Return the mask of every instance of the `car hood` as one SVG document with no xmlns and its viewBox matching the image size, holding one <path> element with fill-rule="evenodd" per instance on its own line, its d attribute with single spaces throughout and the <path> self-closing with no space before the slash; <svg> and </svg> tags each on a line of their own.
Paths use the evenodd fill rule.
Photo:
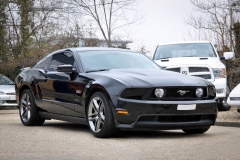
<svg viewBox="0 0 240 160">
<path fill-rule="evenodd" d="M 161 66 L 164 66 L 168 68 L 171 68 L 175 66 L 185 66 L 183 65 L 190 66 L 200 66 L 198 65 L 209 66 L 211 68 L 225 68 L 225 67 L 221 61 L 220 62 L 219 57 L 206 57 L 208 58 L 200 57 L 180 57 L 176 58 L 172 58 L 156 60 L 154 61 Z"/>
<path fill-rule="evenodd" d="M 90 74 L 99 75 L 115 79 L 115 80 L 122 81 L 126 83 L 127 83 L 133 87 L 149 87 L 168 86 L 205 86 L 210 83 L 209 82 L 201 78 L 197 77 L 189 76 L 174 72 L 170 71 L 162 70 L 155 69 L 157 70 L 143 69 L 113 69 L 109 71 L 95 72 L 90 73 Z"/>
<path fill-rule="evenodd" d="M 4 92 L 5 93 L 15 93 L 15 86 L 13 85 L 0 85 L 0 91 Z"/>
</svg>

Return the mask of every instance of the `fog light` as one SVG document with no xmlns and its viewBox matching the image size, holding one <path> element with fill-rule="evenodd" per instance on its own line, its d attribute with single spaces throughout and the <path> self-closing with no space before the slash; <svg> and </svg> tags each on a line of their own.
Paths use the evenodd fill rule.
<svg viewBox="0 0 240 160">
<path fill-rule="evenodd" d="M 4 104 L 6 102 L 4 101 L 0 101 L 0 104 Z"/>
<path fill-rule="evenodd" d="M 203 89 L 201 88 L 197 88 L 195 94 L 196 92 L 196 96 L 199 98 L 203 96 Z"/>
<path fill-rule="evenodd" d="M 216 91 L 218 94 L 223 93 L 223 89 L 216 89 Z"/>
<path fill-rule="evenodd" d="M 5 95 L 7 94 L 2 91 L 0 91 L 0 95 Z"/>
<path fill-rule="evenodd" d="M 165 90 L 161 88 L 156 88 L 155 91 L 155 96 L 159 98 L 163 98 L 161 97 L 165 96 Z"/>
</svg>

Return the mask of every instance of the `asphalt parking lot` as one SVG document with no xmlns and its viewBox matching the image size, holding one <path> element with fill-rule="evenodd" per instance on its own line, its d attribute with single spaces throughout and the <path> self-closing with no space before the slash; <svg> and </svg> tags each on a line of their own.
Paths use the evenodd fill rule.
<svg viewBox="0 0 240 160">
<path fill-rule="evenodd" d="M 179 130 L 171 131 L 143 131 L 139 132 L 127 131 L 121 132 L 117 137 L 105 139 L 97 139 L 91 134 L 87 126 L 53 120 L 45 122 L 43 126 L 31 127 L 26 127 L 21 124 L 17 110 L 13 110 L 0 110 L 0 159 L 4 159 L 8 160 L 13 159 L 68 159 L 97 159 L 101 160 L 110 159 L 159 159 L 240 159 L 240 128 L 236 127 L 231 127 L 213 126 L 207 133 L 200 135 L 188 135 Z"/>
</svg>

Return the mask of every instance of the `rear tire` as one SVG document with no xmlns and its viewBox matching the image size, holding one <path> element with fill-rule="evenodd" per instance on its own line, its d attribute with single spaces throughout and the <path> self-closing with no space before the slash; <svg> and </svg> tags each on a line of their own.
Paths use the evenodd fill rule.
<svg viewBox="0 0 240 160">
<path fill-rule="evenodd" d="M 86 114 L 88 124 L 91 131 L 94 136 L 98 138 L 103 138 L 110 137 L 114 136 L 117 132 L 117 128 L 115 127 L 114 118 L 110 107 L 109 100 L 106 95 L 102 92 L 96 92 L 91 96 L 87 109 L 87 116 Z"/>
<path fill-rule="evenodd" d="M 42 125 L 44 123 L 45 119 L 42 119 L 39 114 L 37 110 L 37 107 L 34 100 L 34 97 L 30 89 L 27 89 L 23 91 L 20 98 L 19 107 L 19 112 L 20 118 L 22 122 L 23 125 L 28 126 Z"/>
<path fill-rule="evenodd" d="M 203 126 L 205 127 L 201 127 L 196 129 L 182 129 L 185 133 L 190 134 L 200 134 L 204 133 L 209 130 L 210 126 Z"/>
<path fill-rule="evenodd" d="M 240 109 L 236 109 L 238 110 L 236 111 L 240 113 Z"/>
</svg>

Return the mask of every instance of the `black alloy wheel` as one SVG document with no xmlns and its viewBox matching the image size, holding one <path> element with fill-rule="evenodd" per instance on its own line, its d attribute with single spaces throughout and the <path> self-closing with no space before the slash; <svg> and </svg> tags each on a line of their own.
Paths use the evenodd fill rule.
<svg viewBox="0 0 240 160">
<path fill-rule="evenodd" d="M 20 118 L 23 124 L 23 125 L 27 126 L 42 125 L 44 123 L 45 119 L 42 119 L 39 115 L 38 110 L 37 112 L 37 107 L 35 103 L 33 95 L 30 89 L 27 89 L 23 91 L 20 98 L 19 112 Z"/>
<path fill-rule="evenodd" d="M 96 92 L 91 96 L 87 109 L 87 119 L 89 127 L 91 131 L 94 136 L 99 138 L 110 137 L 114 136 L 117 132 L 114 121 L 114 117 L 113 117 L 109 102 L 109 100 L 106 95 L 102 92 Z"/>
</svg>

